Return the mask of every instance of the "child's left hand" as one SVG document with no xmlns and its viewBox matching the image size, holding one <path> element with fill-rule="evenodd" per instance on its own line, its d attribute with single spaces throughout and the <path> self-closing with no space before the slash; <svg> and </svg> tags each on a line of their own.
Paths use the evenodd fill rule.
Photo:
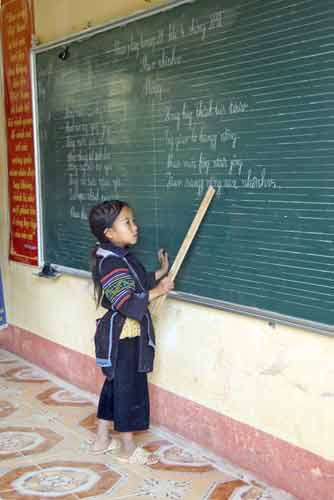
<svg viewBox="0 0 334 500">
<path fill-rule="evenodd" d="M 162 274 L 163 275 L 167 274 L 169 267 L 169 263 L 168 254 L 165 250 L 161 248 L 158 252 L 158 257 L 160 264 L 160 270 Z"/>
</svg>

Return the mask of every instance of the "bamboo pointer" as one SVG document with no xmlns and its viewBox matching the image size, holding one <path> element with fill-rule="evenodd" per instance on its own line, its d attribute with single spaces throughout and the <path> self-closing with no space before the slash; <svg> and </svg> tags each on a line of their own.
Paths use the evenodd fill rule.
<svg viewBox="0 0 334 500">
<path fill-rule="evenodd" d="M 169 275 L 174 281 L 177 274 L 189 249 L 194 238 L 208 208 L 215 194 L 215 190 L 211 185 L 207 191 L 196 214 L 179 250 L 177 254 L 173 264 L 170 270 Z M 166 295 L 164 295 L 155 300 L 151 305 L 150 310 L 153 316 L 157 317 L 164 302 Z"/>
</svg>

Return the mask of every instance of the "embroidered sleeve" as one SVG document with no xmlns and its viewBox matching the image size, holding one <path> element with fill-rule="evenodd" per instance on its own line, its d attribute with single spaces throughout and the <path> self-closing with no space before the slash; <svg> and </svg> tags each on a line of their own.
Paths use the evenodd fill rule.
<svg viewBox="0 0 334 500">
<path fill-rule="evenodd" d="M 124 267 L 120 267 L 113 270 L 102 278 L 101 281 L 102 288 L 105 295 L 113 306 L 119 309 L 126 301 L 130 299 L 132 293 L 136 288 L 134 279 L 129 273 L 128 268 Z"/>
<path fill-rule="evenodd" d="M 141 321 L 148 309 L 148 292 L 139 290 L 134 277 L 125 263 L 120 258 L 106 258 L 102 265 L 100 282 L 102 287 L 104 297 L 101 303 L 103 307 L 116 309 L 125 316 Z"/>
</svg>

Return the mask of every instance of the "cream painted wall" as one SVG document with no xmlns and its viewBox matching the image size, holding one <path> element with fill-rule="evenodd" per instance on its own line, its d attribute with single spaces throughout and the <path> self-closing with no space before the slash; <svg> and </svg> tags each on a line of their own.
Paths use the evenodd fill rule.
<svg viewBox="0 0 334 500">
<path fill-rule="evenodd" d="M 197 402 L 218 412 L 250 425 L 329 459 L 334 459 L 333 441 L 334 435 L 334 368 L 333 364 L 334 346 L 333 339 L 279 324 L 274 328 L 265 321 L 174 301 L 169 301 L 160 320 L 157 368 L 152 379 L 158 385 Z"/>
<path fill-rule="evenodd" d="M 58 1 L 46 0 L 33 0 L 35 8 L 35 15 L 36 35 L 41 43 L 57 39 L 83 30 L 89 27 L 93 27 L 130 14 L 134 12 L 139 12 L 166 2 L 166 0 L 99 0 L 95 1 L 89 0 L 62 0 Z"/>
<path fill-rule="evenodd" d="M 274 328 L 264 321 L 176 301 L 168 301 L 158 326 L 158 352 L 155 371 L 151 378 L 152 382 L 165 389 L 308 450 L 328 459 L 334 459 L 334 365 L 334 339 L 298 329 L 278 325 Z M 0 183 L 0 235 L 1 241 L 0 264 L 3 269 L 9 322 L 48 339 L 85 354 L 93 355 L 92 339 L 96 314 L 92 298 L 92 289 L 88 280 L 65 276 L 53 281 L 37 278 L 30 267 L 7 261 L 8 242 L 6 162 L 4 144 L 4 119 L 0 123 Z M 87 0 L 35 0 L 36 35 L 44 42 L 65 36 L 86 26 L 88 21 L 101 23 L 144 7 L 146 3 L 140 0 L 91 2 Z M 4 111 L 0 108 L 1 118 Z"/>
</svg>

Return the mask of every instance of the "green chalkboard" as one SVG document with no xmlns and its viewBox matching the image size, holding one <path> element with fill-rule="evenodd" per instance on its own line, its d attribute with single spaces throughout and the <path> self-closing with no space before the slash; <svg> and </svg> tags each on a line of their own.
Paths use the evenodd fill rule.
<svg viewBox="0 0 334 500">
<path fill-rule="evenodd" d="M 68 42 L 68 58 L 58 57 L 66 45 L 35 49 L 37 93 L 36 102 L 40 160 L 42 226 L 44 260 L 73 269 L 88 270 L 92 243 L 87 224 L 87 213 L 91 206 L 105 199 L 118 198 L 127 200 L 134 208 L 141 228 L 138 252 L 148 268 L 154 266 L 156 249 L 164 246 L 174 258 L 208 184 L 216 187 L 217 193 L 176 283 L 177 291 L 207 300 L 211 299 L 333 326 L 334 258 L 334 134 L 334 72 L 333 39 L 334 6 L 331 0 L 199 0 L 188 5 L 184 5 Z"/>
</svg>

